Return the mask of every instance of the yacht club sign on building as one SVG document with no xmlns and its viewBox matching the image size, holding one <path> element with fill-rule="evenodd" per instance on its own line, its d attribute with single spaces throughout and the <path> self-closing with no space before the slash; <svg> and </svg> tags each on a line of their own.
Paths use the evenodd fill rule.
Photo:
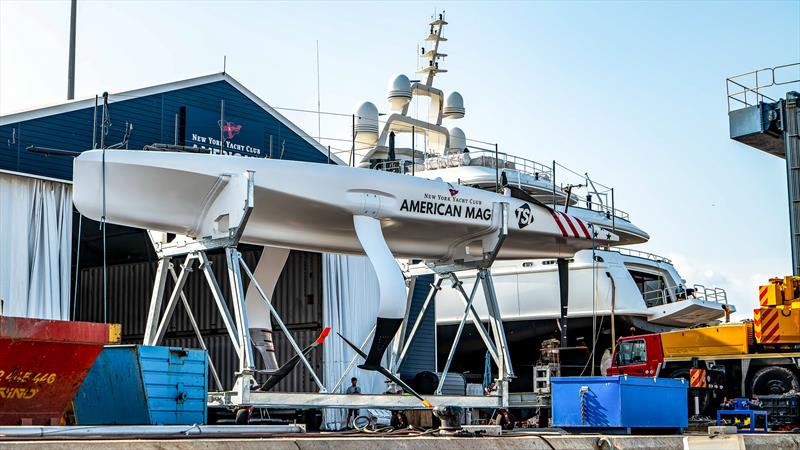
<svg viewBox="0 0 800 450">
<path fill-rule="evenodd" d="M 217 113 L 197 108 L 187 108 L 185 133 L 187 146 L 205 149 L 219 153 L 220 145 L 220 133 L 225 139 L 222 154 L 258 157 L 268 156 L 263 152 L 265 139 L 263 126 L 247 122 L 232 116 L 227 116 L 223 122 Z"/>
</svg>

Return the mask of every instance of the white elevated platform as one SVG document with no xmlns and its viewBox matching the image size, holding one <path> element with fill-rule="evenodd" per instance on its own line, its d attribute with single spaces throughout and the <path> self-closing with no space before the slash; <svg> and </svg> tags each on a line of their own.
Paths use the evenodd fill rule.
<svg viewBox="0 0 800 450">
<path fill-rule="evenodd" d="M 296 393 L 274 392 L 258 392 L 250 391 L 247 399 L 241 398 L 235 391 L 209 392 L 209 406 L 227 407 L 231 405 L 244 404 L 259 407 L 297 409 L 313 407 L 328 408 L 376 408 L 398 410 L 421 409 L 429 409 L 416 398 L 410 395 L 367 395 L 324 393 Z M 430 402 L 433 407 L 442 406 L 458 406 L 466 408 L 499 408 L 506 407 L 501 396 L 463 396 L 441 395 L 425 395 L 426 400 Z"/>
</svg>

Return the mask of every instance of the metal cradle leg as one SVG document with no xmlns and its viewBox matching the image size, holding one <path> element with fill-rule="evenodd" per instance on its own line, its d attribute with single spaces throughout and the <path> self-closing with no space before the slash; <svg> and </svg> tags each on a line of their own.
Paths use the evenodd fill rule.
<svg viewBox="0 0 800 450">
<path fill-rule="evenodd" d="M 185 293 L 181 289 L 180 294 L 181 300 L 189 320 L 197 338 L 202 349 L 208 351 L 208 350 L 198 325 Z M 212 360 L 211 355 L 208 355 L 209 368 L 218 390 L 220 391 L 224 390 L 222 384 Z M 174 281 L 177 282 L 178 278 L 177 274 L 175 272 L 174 268 L 170 267 L 170 273 Z"/>
<path fill-rule="evenodd" d="M 231 342 L 235 349 L 239 358 L 242 358 L 241 346 L 239 342 L 238 331 L 234 323 L 225 301 L 224 296 L 211 267 L 211 263 L 204 252 L 200 252 L 198 256 L 200 261 L 200 267 L 211 290 L 212 295 L 222 318 L 224 324 L 229 335 Z"/>
<path fill-rule="evenodd" d="M 456 351 L 465 324 L 478 289 L 480 281 L 476 280 L 468 300 L 461 319 L 447 359 L 435 393 L 440 396 L 448 372 Z"/>
<path fill-rule="evenodd" d="M 193 265 L 194 255 L 188 254 L 181 266 L 181 270 L 176 281 L 165 310 L 154 337 L 153 345 L 158 345 L 164 337 L 165 333 L 173 314 L 179 298 L 188 277 L 192 270 L 191 266 Z M 174 272 L 174 268 L 170 266 L 169 271 Z"/>
<path fill-rule="evenodd" d="M 483 281 L 484 293 L 489 314 L 490 322 L 494 331 L 494 339 L 496 347 L 499 351 L 503 364 L 498 366 L 500 370 L 499 372 L 500 378 L 506 379 L 514 376 L 510 355 L 503 326 L 502 319 L 491 274 L 487 269 L 481 269 Z"/>
<path fill-rule="evenodd" d="M 163 257 L 159 259 L 155 280 L 155 284 L 152 293 L 149 308 L 144 337 L 143 341 L 144 345 L 155 345 L 155 339 L 156 331 L 160 320 L 161 309 L 166 282 L 166 278 L 171 262 L 171 257 Z"/>
<path fill-rule="evenodd" d="M 484 327 L 477 312 L 472 305 L 469 305 L 470 318 L 493 359 L 498 366 L 500 365 L 499 356 L 497 349 Z M 461 299 L 465 305 L 468 303 L 469 297 L 463 287 L 462 283 L 454 273 L 450 274 L 451 279 L 452 278 L 454 287 L 458 290 L 461 295 Z M 475 286 L 478 285 L 480 278 L 477 276 Z"/>
<path fill-rule="evenodd" d="M 246 312 L 245 300 L 241 274 L 239 267 L 239 263 L 240 254 L 236 248 L 226 247 L 225 249 L 228 273 L 231 291 L 237 330 L 237 339 L 240 346 L 241 353 L 239 368 L 241 373 L 249 372 L 251 375 L 254 371 L 253 353 L 250 338 Z"/>
</svg>

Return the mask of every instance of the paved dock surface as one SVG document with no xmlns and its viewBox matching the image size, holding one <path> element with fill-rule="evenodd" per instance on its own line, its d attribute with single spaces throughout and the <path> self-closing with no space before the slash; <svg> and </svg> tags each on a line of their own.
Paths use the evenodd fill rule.
<svg viewBox="0 0 800 450">
<path fill-rule="evenodd" d="M 186 450 L 192 449 L 225 450 L 262 450 L 266 448 L 273 450 L 410 450 L 414 449 L 439 450 L 491 449 L 505 450 L 626 449 L 703 450 L 707 449 L 722 450 L 730 449 L 771 450 L 800 449 L 800 434 L 771 433 L 766 435 L 732 435 L 711 437 L 700 435 L 666 436 L 554 435 L 510 434 L 499 437 L 485 437 L 475 438 L 419 436 L 360 436 L 310 433 L 302 436 L 257 438 L 189 438 L 167 439 L 73 440 L 68 439 L 0 441 L 0 450 L 11 449 L 38 450 L 58 449 L 117 450 L 163 450 L 167 449 Z"/>
</svg>

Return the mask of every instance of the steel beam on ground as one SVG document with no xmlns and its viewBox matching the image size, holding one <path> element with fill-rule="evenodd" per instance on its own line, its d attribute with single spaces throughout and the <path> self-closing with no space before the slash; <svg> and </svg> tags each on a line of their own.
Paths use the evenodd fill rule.
<svg viewBox="0 0 800 450">
<path fill-rule="evenodd" d="M 372 408 L 402 410 L 413 409 L 429 409 L 415 397 L 408 395 L 392 395 L 312 393 L 254 392 L 250 392 L 248 405 L 261 407 L 294 409 L 314 407 L 319 408 Z M 498 408 L 503 407 L 501 396 L 463 396 L 433 395 L 425 397 L 434 407 L 441 406 L 459 406 L 467 408 Z M 222 406 L 242 404 L 237 397 L 236 392 L 209 392 L 209 406 Z"/>
</svg>

